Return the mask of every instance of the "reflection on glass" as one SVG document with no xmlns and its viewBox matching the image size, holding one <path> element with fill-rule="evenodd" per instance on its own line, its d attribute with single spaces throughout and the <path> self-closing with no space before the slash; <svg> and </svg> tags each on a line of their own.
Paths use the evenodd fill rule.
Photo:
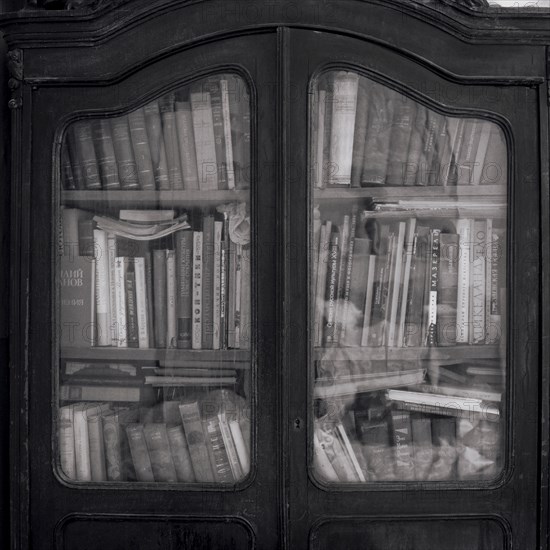
<svg viewBox="0 0 550 550">
<path fill-rule="evenodd" d="M 59 246 L 59 376 L 58 443 L 60 470 L 67 479 L 86 482 L 190 482 L 236 483 L 250 471 L 250 332 L 251 328 L 249 191 L 250 121 L 249 93 L 243 80 L 232 74 L 219 74 L 180 88 L 122 116 L 77 120 L 67 128 L 61 150 L 62 181 Z"/>
<path fill-rule="evenodd" d="M 350 71 L 329 71 L 318 79 L 311 108 L 310 182 L 313 187 L 312 267 L 311 292 L 314 356 L 314 469 L 316 477 L 326 482 L 425 481 L 489 480 L 499 474 L 503 466 L 506 338 L 505 334 L 507 153 L 503 130 L 488 119 L 446 116 L 376 82 Z"/>
</svg>

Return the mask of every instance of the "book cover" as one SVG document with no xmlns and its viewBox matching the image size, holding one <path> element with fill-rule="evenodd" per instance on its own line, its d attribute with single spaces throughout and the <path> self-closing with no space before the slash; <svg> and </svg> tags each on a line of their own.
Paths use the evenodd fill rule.
<svg viewBox="0 0 550 550">
<path fill-rule="evenodd" d="M 195 140 L 193 128 L 193 123 L 190 103 L 187 101 L 175 101 L 175 116 L 181 164 L 184 188 L 190 190 L 199 189 L 199 184 L 197 166 L 197 159 L 195 147 Z"/>
<path fill-rule="evenodd" d="M 144 106 L 145 122 L 154 174 L 156 189 L 161 190 L 170 190 L 170 185 L 167 164 L 166 151 L 164 141 L 160 111 L 158 101 L 156 100 Z"/>
<path fill-rule="evenodd" d="M 101 182 L 101 187 L 107 190 L 116 189 L 120 189 L 120 184 L 111 128 L 110 123 L 108 119 L 100 119 L 92 121 L 92 132 Z"/>
<path fill-rule="evenodd" d="M 129 125 L 127 115 L 110 119 L 113 141 L 113 145 L 115 153 L 120 183 L 122 189 L 139 189 L 139 183 L 137 165 L 135 161 L 131 139 Z"/>
<path fill-rule="evenodd" d="M 155 181 L 151 154 L 145 119 L 144 108 L 140 108 L 128 114 L 128 119 L 130 134 L 137 170 L 137 174 L 141 189 L 148 190 L 155 189 Z"/>
<path fill-rule="evenodd" d="M 166 253 L 167 301 L 166 306 L 167 328 L 167 347 L 172 348 L 177 347 L 177 318 L 176 305 L 177 287 L 176 264 L 176 255 L 175 250 L 167 250 Z"/>
<path fill-rule="evenodd" d="M 177 482 L 177 477 L 173 460 L 167 432 L 166 424 L 162 423 L 147 423 L 143 425 L 143 431 L 152 469 L 154 480 L 157 482 Z"/>
<path fill-rule="evenodd" d="M 151 482 L 155 481 L 150 458 L 145 438 L 144 427 L 142 424 L 133 423 L 126 426 L 126 432 L 137 481 L 146 482 Z"/>
<path fill-rule="evenodd" d="M 206 442 L 205 435 L 200 415 L 199 406 L 197 401 L 182 403 L 179 407 L 182 420 L 196 479 L 199 482 L 211 482 L 215 481 L 214 474 L 212 469 Z"/>
<path fill-rule="evenodd" d="M 168 427 L 166 429 L 175 470 L 176 472 L 177 480 L 181 482 L 192 482 L 196 481 L 195 475 L 193 469 L 191 457 L 182 424 Z"/>
<path fill-rule="evenodd" d="M 155 340 L 155 347 L 160 348 L 167 348 L 167 281 L 166 258 L 166 250 L 161 250 L 153 250 L 153 281 L 154 303 L 154 318 Z"/>
<path fill-rule="evenodd" d="M 202 287 L 203 265 L 203 235 L 202 231 L 193 231 L 193 253 L 192 296 L 192 349 L 202 349 L 202 302 L 203 296 Z"/>
<path fill-rule="evenodd" d="M 183 190 L 184 188 L 181 165 L 176 122 L 176 116 L 174 110 L 175 97 L 173 93 L 169 93 L 159 100 L 159 107 L 161 115 L 163 133 L 166 155 L 168 176 L 171 190 Z"/>
<path fill-rule="evenodd" d="M 177 297 L 177 347 L 183 349 L 190 349 L 192 337 L 192 302 L 193 238 L 193 232 L 189 230 L 176 232 L 176 239 Z"/>
</svg>

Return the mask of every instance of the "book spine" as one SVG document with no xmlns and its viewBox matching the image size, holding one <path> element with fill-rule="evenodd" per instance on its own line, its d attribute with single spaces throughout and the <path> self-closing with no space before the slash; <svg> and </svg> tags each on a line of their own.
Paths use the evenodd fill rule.
<svg viewBox="0 0 550 550">
<path fill-rule="evenodd" d="M 111 346 L 118 346 L 117 310 L 116 293 L 116 273 L 115 269 L 116 263 L 116 237 L 113 233 L 107 233 L 109 279 L 110 316 L 111 320 Z"/>
<path fill-rule="evenodd" d="M 224 214 L 223 230 L 221 251 L 220 264 L 220 345 L 221 349 L 226 349 L 228 344 L 227 335 L 228 295 L 228 284 L 227 280 L 229 271 L 228 263 L 229 255 L 229 231 L 228 218 L 227 214 Z"/>
<path fill-rule="evenodd" d="M 457 160 L 457 185 L 469 185 L 473 184 L 473 180 L 475 160 L 480 137 L 480 129 L 481 121 L 473 119 L 464 120 L 462 138 Z"/>
<path fill-rule="evenodd" d="M 431 186 L 441 184 L 439 176 L 440 168 L 439 155 L 443 153 L 446 141 L 446 117 L 429 109 L 428 111 L 428 122 L 427 126 L 428 134 L 425 141 L 424 158 L 425 163 L 423 177 L 423 184 Z"/>
<path fill-rule="evenodd" d="M 244 169 L 241 183 L 236 182 L 236 189 L 247 189 L 250 187 L 251 167 L 250 157 L 251 153 L 251 125 L 250 100 L 247 85 L 243 83 L 242 90 L 242 118 L 243 138 L 242 149 L 243 147 Z"/>
<path fill-rule="evenodd" d="M 108 119 L 101 119 L 93 121 L 92 126 L 93 139 L 95 146 L 97 161 L 103 189 L 120 189 L 120 184 L 114 148 L 111 127 L 110 123 Z"/>
<path fill-rule="evenodd" d="M 423 105 L 417 104 L 415 108 L 414 118 L 412 126 L 407 155 L 407 162 L 404 175 L 403 184 L 407 186 L 415 185 L 421 178 L 421 167 L 423 150 L 426 131 L 427 109 Z"/>
<path fill-rule="evenodd" d="M 143 426 L 143 432 L 149 456 L 154 479 L 157 482 L 170 482 L 174 483 L 178 480 L 173 460 L 167 433 L 166 425 L 162 423 L 148 423 Z"/>
<path fill-rule="evenodd" d="M 235 261 L 235 311 L 234 330 L 235 336 L 234 347 L 238 349 L 241 348 L 241 311 L 242 295 L 241 291 L 242 283 L 242 269 L 243 257 L 242 250 L 243 248 L 241 244 L 236 244 L 235 251 L 236 256 Z"/>
<path fill-rule="evenodd" d="M 204 425 L 207 436 L 207 445 L 210 449 L 210 458 L 212 467 L 216 481 L 220 483 L 231 483 L 236 480 L 234 479 L 226 447 L 224 441 L 219 420 L 217 416 L 212 416 L 204 421 Z"/>
<path fill-rule="evenodd" d="M 167 427 L 167 435 L 169 442 L 177 478 L 178 481 L 183 482 L 192 482 L 196 481 L 188 445 L 185 436 L 183 428 L 180 424 L 176 426 Z"/>
<path fill-rule="evenodd" d="M 410 415 L 412 440 L 414 459 L 413 458 L 415 479 L 418 481 L 424 480 L 430 472 L 434 456 L 432 444 L 431 419 L 419 414 L 414 413 Z"/>
<path fill-rule="evenodd" d="M 350 322 L 350 309 L 351 278 L 354 258 L 355 239 L 357 224 L 357 208 L 354 208 L 352 212 L 351 217 L 345 268 L 344 275 L 343 295 L 342 324 L 340 335 L 340 342 L 346 342 L 347 327 Z"/>
<path fill-rule="evenodd" d="M 358 82 L 358 75 L 354 73 L 348 73 L 340 72 L 335 78 L 335 85 L 332 106 L 332 120 L 330 150 L 330 162 L 334 169 L 330 172 L 328 182 L 329 186 L 351 186 L 353 144 L 357 104 Z"/>
<path fill-rule="evenodd" d="M 88 425 L 86 415 L 85 404 L 75 405 L 73 416 L 74 421 L 75 455 L 76 477 L 77 481 L 91 481 L 91 467 L 89 447 Z"/>
<path fill-rule="evenodd" d="M 244 189 L 247 185 L 246 177 L 248 168 L 245 164 L 246 160 L 244 137 L 244 108 L 243 104 L 245 97 L 242 92 L 242 88 L 243 84 L 239 77 L 229 74 L 225 76 L 228 84 L 228 94 L 230 121 L 230 128 L 232 148 L 233 164 L 233 168 L 235 180 L 235 187 L 239 189 Z"/>
<path fill-rule="evenodd" d="M 89 448 L 91 471 L 91 481 L 107 481 L 105 458 L 105 453 L 103 433 L 103 427 L 101 419 L 101 410 L 98 411 L 87 415 L 88 428 Z"/>
<path fill-rule="evenodd" d="M 135 402 L 140 400 L 141 392 L 141 387 L 92 386 L 82 385 L 69 385 L 65 384 L 60 386 L 60 399 L 74 402 L 77 401 L 108 401 Z"/>
<path fill-rule="evenodd" d="M 319 188 L 323 188 L 323 173 L 325 142 L 324 144 L 325 133 L 326 90 L 319 90 L 318 97 L 317 123 L 315 140 L 315 165 L 312 167 L 314 171 L 313 176 L 314 187 Z"/>
<path fill-rule="evenodd" d="M 314 468 L 317 474 L 319 474 L 324 481 L 334 482 L 338 482 L 339 479 L 324 449 L 319 440 L 317 433 L 314 433 Z"/>
<path fill-rule="evenodd" d="M 431 231 L 431 247 L 430 266 L 428 308 L 428 318 L 427 341 L 427 346 L 435 346 L 437 342 L 437 314 L 438 292 L 438 283 L 440 276 L 440 238 L 441 232 L 438 228 Z"/>
<path fill-rule="evenodd" d="M 67 405 L 59 408 L 58 427 L 58 435 L 60 462 L 61 469 L 66 476 L 72 480 L 76 479 L 75 446 L 74 417 L 74 405 Z"/>
<path fill-rule="evenodd" d="M 210 215 L 203 218 L 203 234 L 202 267 L 202 320 L 201 333 L 202 349 L 213 349 L 214 318 L 213 315 L 214 290 L 214 216 Z"/>
<path fill-rule="evenodd" d="M 490 339 L 491 343 L 495 344 L 499 342 L 502 334 L 501 307 L 500 282 L 502 276 L 498 265 L 502 262 L 504 238 L 504 234 L 493 229 L 493 240 L 491 246 L 491 269 L 490 276 L 491 282 L 490 305 Z"/>
<path fill-rule="evenodd" d="M 73 169 L 73 162 L 71 159 L 69 140 L 65 137 L 62 144 L 61 153 L 62 173 L 63 189 L 68 190 L 84 189 L 85 186 L 81 171 Z"/>
<path fill-rule="evenodd" d="M 235 337 L 236 289 L 236 265 L 237 253 L 236 255 L 237 244 L 230 240 L 229 247 L 228 277 L 227 280 L 228 297 L 227 318 L 226 317 L 227 330 L 228 348 L 232 349 L 236 348 Z"/>
<path fill-rule="evenodd" d="M 239 423 L 235 420 L 229 420 L 228 423 L 231 433 L 237 454 L 243 477 L 249 473 L 250 469 L 250 459 L 249 452 L 247 449 Z"/>
<path fill-rule="evenodd" d="M 390 410 L 392 422 L 392 428 L 395 456 L 395 467 L 398 478 L 402 480 L 410 480 L 414 479 L 414 472 L 413 453 L 411 435 L 411 425 L 410 414 L 406 412 Z"/>
<path fill-rule="evenodd" d="M 241 292 L 240 297 L 241 301 L 240 320 L 240 349 L 249 349 L 252 335 L 251 314 L 251 250 L 250 245 L 242 247 L 241 276 Z"/>
<path fill-rule="evenodd" d="M 318 276 L 316 288 L 317 292 L 315 299 L 315 344 L 316 348 L 322 344 L 323 329 L 323 323 L 325 307 L 325 298 L 328 258 L 332 228 L 332 223 L 329 219 L 321 228 L 319 260 Z"/>
<path fill-rule="evenodd" d="M 407 307 L 409 294 L 409 290 L 411 283 L 411 268 L 414 251 L 416 219 L 412 218 L 407 221 L 406 239 L 404 245 L 404 251 L 403 255 L 404 259 L 404 270 L 401 296 L 400 313 L 396 345 L 399 347 L 404 347 L 404 341 Z"/>
<path fill-rule="evenodd" d="M 193 248 L 193 232 L 188 230 L 176 233 L 177 279 L 178 284 L 177 291 L 177 347 L 183 349 L 190 349 L 192 341 L 192 284 L 193 280 L 192 276 Z"/>
<path fill-rule="evenodd" d="M 481 220 L 475 220 L 473 224 L 474 230 L 472 237 L 472 255 L 470 267 L 470 280 L 471 284 L 470 293 L 471 331 L 472 341 L 469 343 L 476 344 L 485 343 L 486 336 L 485 331 L 485 287 L 486 289 L 485 276 L 486 221 Z"/>
<path fill-rule="evenodd" d="M 322 171 L 321 180 L 321 188 L 327 187 L 331 173 L 337 170 L 337 167 L 333 166 L 331 162 L 331 144 L 332 122 L 333 111 L 332 107 L 333 97 L 333 81 L 329 85 L 331 89 L 326 91 L 325 98 L 324 120 L 323 125 L 324 132 L 322 140 L 323 148 L 321 158 Z"/>
<path fill-rule="evenodd" d="M 103 426 L 103 433 L 105 454 L 106 472 L 106 478 L 110 481 L 123 481 L 122 470 L 121 438 L 122 436 L 121 429 L 115 414 L 107 416 L 104 416 L 102 420 Z"/>
<path fill-rule="evenodd" d="M 404 185 L 405 181 L 409 146 L 415 114 L 416 101 L 401 95 L 396 95 L 389 101 L 393 101 L 393 116 L 390 140 L 390 148 L 387 165 L 386 184 L 391 185 Z"/>
<path fill-rule="evenodd" d="M 235 443 L 225 413 L 218 413 L 219 426 L 223 440 L 232 474 L 235 481 L 239 481 L 243 477 L 243 473 L 239 459 Z"/>
<path fill-rule="evenodd" d="M 203 252 L 203 234 L 200 230 L 193 232 L 193 269 L 192 312 L 192 349 L 202 349 L 202 286 L 203 264 L 202 254 Z"/>
<path fill-rule="evenodd" d="M 366 479 L 360 466 L 352 446 L 343 425 L 339 423 L 336 430 L 336 434 L 349 461 L 353 467 L 354 471 L 357 476 L 359 481 L 365 482 Z"/>
<path fill-rule="evenodd" d="M 98 346 L 110 346 L 112 342 L 111 339 L 111 320 L 110 291 L 108 239 L 106 231 L 96 229 L 93 231 L 94 239 L 95 261 L 95 296 L 97 343 Z"/>
<path fill-rule="evenodd" d="M 165 148 L 170 189 L 183 191 L 184 187 L 179 150 L 176 123 L 176 118 L 174 110 L 174 98 L 173 94 L 169 94 L 160 102 L 160 108 Z"/>
<path fill-rule="evenodd" d="M 166 152 L 162 130 L 162 125 L 158 101 L 155 100 L 144 107 L 145 125 L 146 125 L 148 140 L 150 148 L 151 160 L 154 172 L 155 183 L 158 190 L 166 190 L 170 189 L 170 185 L 167 166 Z"/>
<path fill-rule="evenodd" d="M 85 189 L 92 190 L 101 189 L 101 182 L 93 139 L 92 122 L 88 120 L 74 122 L 71 128 L 72 132 L 72 149 L 75 153 L 75 159 L 83 178 L 84 185 Z"/>
<path fill-rule="evenodd" d="M 192 462 L 196 480 L 199 482 L 211 482 L 215 481 L 212 469 L 202 423 L 201 421 L 198 403 L 194 402 L 182 403 L 179 408 Z"/>
<path fill-rule="evenodd" d="M 154 328 L 155 324 L 154 319 L 154 306 L 153 273 L 153 261 L 151 257 L 151 252 L 144 253 L 145 269 L 146 294 L 147 304 L 147 323 L 149 338 L 149 348 L 155 348 L 155 332 Z"/>
<path fill-rule="evenodd" d="M 191 92 L 190 96 L 192 113 L 194 135 L 195 139 L 195 147 L 197 158 L 197 166 L 199 182 L 199 188 L 202 190 L 218 190 L 218 180 L 217 161 L 215 144 L 214 129 L 210 92 Z"/>
<path fill-rule="evenodd" d="M 136 300 L 136 305 L 138 332 L 138 338 L 139 348 L 149 348 L 149 330 L 147 304 L 147 289 L 145 271 L 145 258 L 137 257 L 134 260 L 135 278 Z"/>
<path fill-rule="evenodd" d="M 469 302 L 470 282 L 470 255 L 471 247 L 470 220 L 466 219 L 459 219 L 457 223 L 457 232 L 459 236 L 459 249 L 458 278 L 457 301 L 457 334 L 456 339 L 457 343 L 468 343 L 470 330 L 469 323 L 469 314 L 470 306 Z"/>
<path fill-rule="evenodd" d="M 486 242 L 484 250 L 485 262 L 485 324 L 486 328 L 485 337 L 485 343 L 490 344 L 492 340 L 491 335 L 492 330 L 491 321 L 492 269 L 492 256 L 493 234 L 493 220 L 489 217 L 486 221 Z"/>
<path fill-rule="evenodd" d="M 343 223 L 341 227 L 340 254 L 338 265 L 338 284 L 336 296 L 337 296 L 335 314 L 335 323 L 334 344 L 339 345 L 341 338 L 344 309 L 344 300 L 346 277 L 347 260 L 349 252 L 350 230 L 350 216 L 345 214 Z"/>
<path fill-rule="evenodd" d="M 368 265 L 366 287 L 365 301 L 363 323 L 361 338 L 361 346 L 368 346 L 371 321 L 373 297 L 374 293 L 374 280 L 376 264 L 376 255 L 370 255 L 368 259 Z"/>
<path fill-rule="evenodd" d="M 153 250 L 153 268 L 154 312 L 155 347 L 160 348 L 166 348 L 167 344 L 167 289 L 166 250 Z"/>
<path fill-rule="evenodd" d="M 177 327 L 176 304 L 177 287 L 176 268 L 176 259 L 174 250 L 166 250 L 166 266 L 167 288 L 167 302 L 166 306 L 167 328 L 167 347 L 173 348 L 177 347 Z"/>
<path fill-rule="evenodd" d="M 438 286 L 438 334 L 437 341 L 439 346 L 448 346 L 456 344 L 456 330 L 457 320 L 456 316 L 457 306 L 458 282 L 459 242 L 459 237 L 455 234 L 442 233 L 440 237 L 440 276 Z"/>
<path fill-rule="evenodd" d="M 391 302 L 389 313 L 388 339 L 387 344 L 393 348 L 396 344 L 396 335 L 399 299 L 402 293 L 403 279 L 402 280 L 403 264 L 403 254 L 406 226 L 406 222 L 400 222 L 396 243 L 395 264 L 395 268 L 392 277 L 391 283 L 392 287 Z"/>
<path fill-rule="evenodd" d="M 115 257 L 115 283 L 116 313 L 117 337 L 118 335 L 117 347 L 128 347 L 128 330 L 126 297 L 125 268 L 125 257 Z"/>
<path fill-rule="evenodd" d="M 137 174 L 141 189 L 146 190 L 155 189 L 155 183 L 151 152 L 148 137 L 145 119 L 144 109 L 140 108 L 128 114 L 128 119 L 130 134 L 137 170 Z"/>
<path fill-rule="evenodd" d="M 365 153 L 364 146 L 367 133 L 368 121 L 368 88 L 367 79 L 359 78 L 355 124 L 352 156 L 351 179 L 351 187 L 361 187 L 361 175 Z"/>
<path fill-rule="evenodd" d="M 222 342 L 221 341 L 220 325 L 221 293 L 221 252 L 222 240 L 223 222 L 215 221 L 214 224 L 214 273 L 213 296 L 213 349 L 221 349 Z"/>
<path fill-rule="evenodd" d="M 229 95 L 228 80 L 222 78 L 220 81 L 223 122 L 226 166 L 227 180 L 227 186 L 230 190 L 235 189 L 235 177 L 233 155 L 233 150 L 231 130 L 231 120 L 229 100 Z"/>
<path fill-rule="evenodd" d="M 134 264 L 134 258 L 125 258 L 125 272 L 124 276 L 125 280 L 126 304 L 127 334 L 128 347 L 133 348 L 139 347 L 139 334 L 136 301 L 136 288 Z"/>
<path fill-rule="evenodd" d="M 184 188 L 190 190 L 195 189 L 199 189 L 199 184 L 197 168 L 197 159 L 195 147 L 195 141 L 193 129 L 193 123 L 190 103 L 186 101 L 184 102 L 176 101 L 176 107 L 175 116 L 178 138 Z"/>
<path fill-rule="evenodd" d="M 209 78 L 206 84 L 208 90 L 210 94 L 214 137 L 215 153 L 217 162 L 218 182 L 218 189 L 228 189 L 228 183 L 226 165 L 225 142 L 223 122 L 223 112 L 221 88 L 219 79 L 215 78 Z"/>
<path fill-rule="evenodd" d="M 137 480 L 143 482 L 150 482 L 155 481 L 151 463 L 146 443 L 143 425 L 131 423 L 126 426 L 126 432 L 128 439 L 132 459 L 135 470 Z"/>
<path fill-rule="evenodd" d="M 120 183 L 122 189 L 139 189 L 138 173 L 133 151 L 128 120 L 127 116 L 110 119 L 113 139 L 113 145 L 115 153 Z"/>
</svg>

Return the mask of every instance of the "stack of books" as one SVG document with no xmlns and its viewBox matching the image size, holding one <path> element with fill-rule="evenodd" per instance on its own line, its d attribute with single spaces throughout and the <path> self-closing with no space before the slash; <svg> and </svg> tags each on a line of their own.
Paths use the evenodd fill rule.
<svg viewBox="0 0 550 550">
<path fill-rule="evenodd" d="M 250 149 L 250 110 L 248 90 L 241 78 L 231 74 L 223 74 L 205 79 L 155 100 L 125 115 L 111 118 L 78 120 L 69 126 L 62 147 L 62 179 L 64 190 L 219 190 L 245 189 L 249 187 Z"/>
<path fill-rule="evenodd" d="M 67 347 L 109 346 L 124 348 L 243 349 L 250 346 L 250 245 L 235 243 L 230 237 L 228 209 L 218 208 L 221 212 L 207 211 L 195 214 L 191 221 L 182 212 L 178 217 L 172 210 L 122 210 L 118 219 L 95 215 L 82 209 L 64 208 L 62 212 L 63 238 L 63 255 L 60 262 L 61 302 L 61 345 Z"/>
<path fill-rule="evenodd" d="M 323 219 L 323 212 L 316 212 L 313 237 L 314 255 L 313 286 L 315 309 L 315 346 L 372 346 L 407 347 L 497 344 L 501 339 L 505 283 L 504 275 L 505 233 L 504 206 L 459 202 L 455 203 L 399 201 L 399 204 L 374 203 L 371 210 L 360 212 L 356 206 L 347 213 L 331 210 L 331 219 Z"/>
<path fill-rule="evenodd" d="M 503 131 L 493 122 L 474 118 L 460 118 L 444 115 L 387 87 L 351 72 L 331 71 L 322 78 L 316 91 L 312 114 L 311 175 L 315 188 L 336 187 L 368 187 L 380 185 L 399 186 L 507 185 L 507 148 Z"/>
<path fill-rule="evenodd" d="M 151 406 L 125 405 L 120 403 L 84 401 L 62 405 L 59 410 L 58 425 L 60 466 L 63 473 L 70 480 L 89 482 L 107 481 L 235 483 L 246 477 L 250 469 L 250 422 L 243 399 L 230 390 L 213 390 L 198 396 L 191 394 L 184 400 L 166 401 Z"/>
</svg>

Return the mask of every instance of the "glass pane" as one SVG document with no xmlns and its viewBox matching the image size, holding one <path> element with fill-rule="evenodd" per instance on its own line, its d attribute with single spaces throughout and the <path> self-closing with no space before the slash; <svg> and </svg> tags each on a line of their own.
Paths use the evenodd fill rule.
<svg viewBox="0 0 550 550">
<path fill-rule="evenodd" d="M 250 472 L 251 346 L 251 289 L 249 187 L 250 145 L 250 96 L 243 79 L 233 74 L 218 74 L 178 89 L 124 115 L 76 120 L 66 130 L 61 148 L 62 162 L 59 246 L 58 309 L 59 320 L 58 453 L 60 471 L 66 479 L 84 482 L 169 482 L 234 484 Z"/>
<path fill-rule="evenodd" d="M 317 478 L 327 482 L 451 481 L 486 480 L 496 477 L 503 467 L 505 410 L 506 336 L 506 272 L 507 150 L 503 130 L 489 119 L 446 116 L 376 82 L 352 72 L 330 70 L 317 79 L 310 108 L 310 182 L 313 190 L 311 248 L 311 317 L 313 340 L 314 411 L 313 469 Z"/>
</svg>

